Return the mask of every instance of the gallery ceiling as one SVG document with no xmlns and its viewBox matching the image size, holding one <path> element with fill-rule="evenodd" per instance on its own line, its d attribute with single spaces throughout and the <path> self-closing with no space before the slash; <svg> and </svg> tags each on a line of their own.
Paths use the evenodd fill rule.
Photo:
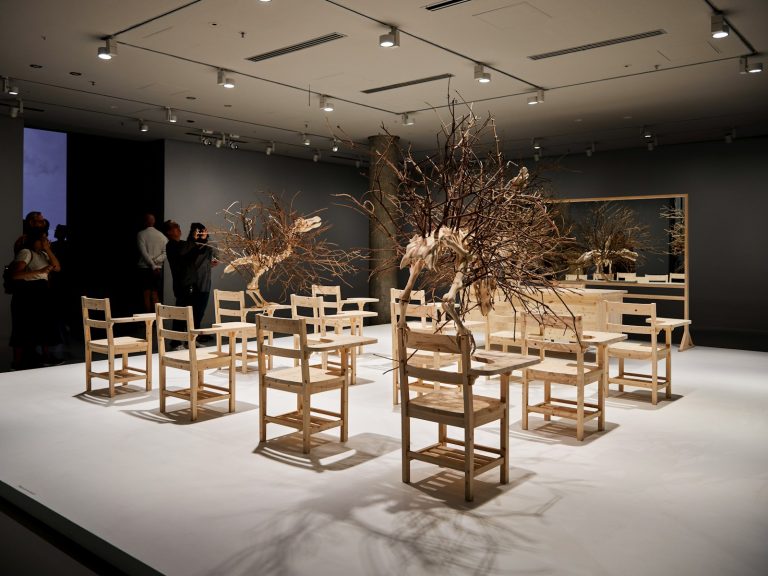
<svg viewBox="0 0 768 576">
<path fill-rule="evenodd" d="M 466 103 L 480 117 L 492 115 L 505 150 L 510 157 L 532 156 L 532 143 L 537 138 L 545 156 L 647 146 L 644 128 L 658 146 L 768 135 L 768 73 L 740 73 L 741 57 L 763 64 L 768 46 L 768 1 L 762 0 L 467 0 L 448 3 L 402 0 L 30 0 L 3 3 L 0 25 L 0 75 L 8 80 L 0 97 L 0 114 L 14 115 L 31 127 L 145 140 L 167 139 L 218 144 L 263 152 L 272 144 L 275 154 L 309 158 L 319 152 L 321 160 L 348 164 L 367 157 L 367 137 L 387 131 L 418 152 L 432 149 L 450 100 Z M 714 40 L 710 32 L 712 15 L 721 13 L 731 28 L 728 37 Z M 382 48 L 378 41 L 393 25 L 399 32 L 399 47 Z M 98 48 L 107 49 L 107 37 L 117 52 L 110 61 L 97 58 Z M 218 84 L 220 72 L 236 84 L 230 90 Z M 332 113 L 320 109 L 323 95 L 335 105 Z M 490 83 L 476 82 L 476 72 L 490 73 Z M 541 104 L 528 105 L 528 98 L 544 95 Z M 334 137 L 340 141 L 338 152 L 331 149 Z M 404 114 L 415 122 L 404 124 Z"/>
</svg>

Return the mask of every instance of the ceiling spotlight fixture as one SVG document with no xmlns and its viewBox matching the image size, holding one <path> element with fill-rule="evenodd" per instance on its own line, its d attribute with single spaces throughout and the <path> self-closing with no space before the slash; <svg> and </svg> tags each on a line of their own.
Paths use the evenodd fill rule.
<svg viewBox="0 0 768 576">
<path fill-rule="evenodd" d="M 176 123 L 177 121 L 177 116 L 175 115 L 170 107 L 166 107 L 166 121 L 170 123 Z"/>
<path fill-rule="evenodd" d="M 474 71 L 474 79 L 480 83 L 491 83 L 491 76 L 490 72 L 485 72 L 483 64 L 475 64 Z"/>
<path fill-rule="evenodd" d="M 725 134 L 725 143 L 727 144 L 731 144 L 735 138 L 736 136 L 735 129 L 731 129 L 728 133 Z"/>
<path fill-rule="evenodd" d="M 309 137 L 306 133 L 302 133 L 302 139 L 303 145 L 308 146 L 310 146 L 311 145 L 311 141 Z"/>
<path fill-rule="evenodd" d="M 23 101 L 20 99 L 18 99 L 16 105 L 10 107 L 9 113 L 11 118 L 16 118 L 20 115 L 23 115 Z"/>
<path fill-rule="evenodd" d="M 729 26 L 722 13 L 716 13 L 711 15 L 711 33 L 713 38 L 718 39 L 726 37 L 729 35 Z"/>
<path fill-rule="evenodd" d="M 340 145 L 340 144 L 338 140 L 339 139 L 333 138 L 331 145 L 331 148 L 332 152 L 338 152 Z"/>
<path fill-rule="evenodd" d="M 400 38 L 399 31 L 395 26 L 391 26 L 389 32 L 384 34 L 380 35 L 379 39 L 379 43 L 381 47 L 399 47 L 400 43 Z"/>
<path fill-rule="evenodd" d="M 415 124 L 415 120 L 411 113 L 406 113 L 402 114 L 402 124 L 407 126 L 411 126 Z"/>
<path fill-rule="evenodd" d="M 266 3 L 272 1 L 270 0 L 258 0 L 261 2 Z"/>
<path fill-rule="evenodd" d="M 359 158 L 355 160 L 355 167 L 358 169 L 360 169 L 362 165 L 362 162 Z"/>
<path fill-rule="evenodd" d="M 760 62 L 750 62 L 749 57 L 745 56 L 742 56 L 739 61 L 740 71 L 741 74 L 754 73 L 761 73 L 763 70 L 763 64 Z"/>
<path fill-rule="evenodd" d="M 139 119 L 139 128 L 140 132 L 148 132 L 149 128 L 148 126 L 143 120 Z"/>
<path fill-rule="evenodd" d="M 235 81 L 231 77 L 227 77 L 225 69 L 218 69 L 217 76 L 217 84 L 226 88 L 230 89 L 235 87 Z"/>
<path fill-rule="evenodd" d="M 320 95 L 320 107 L 323 111 L 327 112 L 331 112 L 335 110 L 334 103 L 325 95 Z"/>
<path fill-rule="evenodd" d="M 14 96 L 19 94 L 19 90 L 18 86 L 11 85 L 9 77 L 3 77 L 3 92 L 8 94 Z"/>
<path fill-rule="evenodd" d="M 239 148 L 239 144 L 235 141 L 233 141 L 231 140 L 228 145 L 230 149 L 231 149 L 235 150 Z"/>
<path fill-rule="evenodd" d="M 274 142 L 270 142 L 266 147 L 266 148 L 265 152 L 267 156 L 270 156 L 275 150 L 275 144 Z"/>
<path fill-rule="evenodd" d="M 320 160 L 321 156 L 321 154 L 319 150 L 315 150 L 314 154 L 313 155 L 313 162 L 317 162 Z"/>
<path fill-rule="evenodd" d="M 658 142 L 656 137 L 654 136 L 649 142 L 648 140 L 647 147 L 648 151 L 652 151 L 658 146 Z"/>
<path fill-rule="evenodd" d="M 642 132 L 641 131 L 642 135 L 646 140 L 652 139 L 654 136 L 652 132 L 648 127 L 644 126 L 643 125 Z"/>
<path fill-rule="evenodd" d="M 593 154 L 595 150 L 595 145 L 593 141 L 586 149 L 586 153 L 587 157 L 592 157 Z"/>
<path fill-rule="evenodd" d="M 535 96 L 532 96 L 528 97 L 527 102 L 528 105 L 536 105 L 540 103 L 544 102 L 544 90 L 539 90 Z"/>
<path fill-rule="evenodd" d="M 116 40 L 112 37 L 108 37 L 104 39 L 105 41 L 105 46 L 99 46 L 97 54 L 98 58 L 105 60 L 111 60 L 117 53 L 117 44 Z"/>
<path fill-rule="evenodd" d="M 534 154 L 534 161 L 538 162 L 540 160 L 541 156 L 540 152 L 538 151 L 537 150 Z"/>
<path fill-rule="evenodd" d="M 534 139 L 532 145 L 534 150 L 539 150 L 541 149 L 541 145 L 538 139 Z"/>
</svg>

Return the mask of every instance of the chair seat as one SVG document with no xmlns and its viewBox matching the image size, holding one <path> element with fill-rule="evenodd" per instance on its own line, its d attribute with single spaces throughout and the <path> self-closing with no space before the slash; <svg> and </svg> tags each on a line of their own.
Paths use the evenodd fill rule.
<svg viewBox="0 0 768 576">
<path fill-rule="evenodd" d="M 345 377 L 341 374 L 339 370 L 332 369 L 324 370 L 318 367 L 309 367 L 309 371 L 310 387 L 315 391 L 320 391 L 324 389 L 333 389 L 342 385 Z M 302 386 L 303 383 L 301 366 L 268 371 L 265 376 L 265 380 L 268 386 L 275 384 L 291 387 Z"/>
<path fill-rule="evenodd" d="M 578 375 L 578 365 L 576 361 L 572 359 L 552 358 L 548 357 L 533 367 L 527 369 L 528 380 L 556 380 L 560 383 L 569 384 L 574 384 Z M 584 370 L 584 383 L 599 380 L 602 372 L 601 368 L 596 364 L 586 362 L 583 364 Z"/>
<path fill-rule="evenodd" d="M 492 340 L 490 341 L 501 340 L 521 341 L 521 336 L 520 332 L 512 330 L 500 330 L 489 333 L 489 338 Z"/>
<path fill-rule="evenodd" d="M 616 357 L 646 359 L 652 356 L 654 350 L 652 345 L 647 342 L 627 341 L 623 341 L 618 343 L 610 345 L 608 348 L 609 355 Z M 664 343 L 657 343 L 656 350 L 658 357 L 666 357 L 668 349 Z"/>
<path fill-rule="evenodd" d="M 463 420 L 464 414 L 464 402 L 462 393 L 452 390 L 448 391 L 440 390 L 423 394 L 410 400 L 408 407 L 408 416 L 433 421 L 443 421 L 446 416 L 452 418 Z M 472 395 L 472 408 L 475 418 L 475 424 L 479 425 L 497 419 L 503 408 L 503 403 L 497 398 L 478 395 Z"/>
<path fill-rule="evenodd" d="M 120 337 L 115 337 L 113 340 L 115 350 L 130 349 L 125 351 L 135 350 L 137 351 L 146 349 L 147 344 L 147 340 L 145 339 L 127 336 Z M 89 345 L 93 349 L 97 351 L 109 349 L 109 343 L 108 339 L 99 339 L 97 340 L 91 340 Z"/>
</svg>

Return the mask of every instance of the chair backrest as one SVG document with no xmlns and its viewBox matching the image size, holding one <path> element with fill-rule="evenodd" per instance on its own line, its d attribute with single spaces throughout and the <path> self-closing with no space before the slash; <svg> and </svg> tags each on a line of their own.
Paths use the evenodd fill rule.
<svg viewBox="0 0 768 576">
<path fill-rule="evenodd" d="M 311 354 L 306 348 L 307 344 L 307 322 L 305 318 L 282 318 L 260 314 L 256 316 L 257 332 L 257 348 L 259 356 L 259 370 L 263 373 L 267 371 L 266 357 L 275 356 L 300 360 L 301 364 L 303 379 L 308 382 L 308 370 L 309 366 L 306 361 Z M 289 336 L 288 338 L 279 338 L 270 343 L 266 336 L 268 332 Z"/>
<path fill-rule="evenodd" d="M 637 334 L 650 334 L 654 339 L 657 332 L 655 325 L 656 321 L 656 303 L 629 303 L 609 301 L 603 301 L 604 311 L 604 316 L 607 320 L 605 329 L 609 332 L 615 332 Z M 640 323 L 628 323 L 624 320 L 628 317 Z M 618 318 L 620 322 L 611 322 L 610 318 Z"/>
<path fill-rule="evenodd" d="M 412 290 L 411 293 L 409 303 L 426 304 L 426 296 L 424 290 Z M 399 303 L 404 290 L 395 288 L 390 288 L 390 303 Z"/>
<path fill-rule="evenodd" d="M 566 274 L 565 276 L 565 280 L 568 281 L 582 280 L 586 280 L 588 279 L 588 275 L 584 274 Z"/>
<path fill-rule="evenodd" d="M 111 346 L 114 336 L 112 317 L 109 298 L 90 298 L 82 295 L 81 300 L 84 334 L 84 341 L 87 343 L 94 339 L 98 339 L 93 336 L 92 331 L 94 329 L 106 332 L 106 337 Z"/>
<path fill-rule="evenodd" d="M 173 342 L 185 342 L 189 350 L 191 359 L 196 354 L 195 335 L 191 332 L 194 328 L 193 309 L 191 306 L 183 307 L 165 305 L 158 303 L 156 305 L 156 324 L 158 339 L 158 352 L 161 359 L 162 359 L 166 351 L 165 339 L 169 340 Z M 179 323 L 184 323 L 187 327 L 182 330 L 179 329 Z"/>
<path fill-rule="evenodd" d="M 465 398 L 468 391 L 474 379 L 469 377 L 471 344 L 468 333 L 461 336 L 450 334 L 439 334 L 406 329 L 397 329 L 397 339 L 400 379 L 401 397 L 405 403 L 409 398 L 409 378 L 439 383 L 465 386 Z M 409 363 L 409 359 L 417 356 L 413 354 L 413 350 L 437 353 L 458 354 L 461 358 L 455 371 L 450 371 L 427 367 L 422 364 Z"/>
<path fill-rule="evenodd" d="M 686 274 L 684 273 L 670 273 L 669 276 L 669 282 L 685 282 L 686 278 Z"/>
<path fill-rule="evenodd" d="M 635 280 L 637 279 L 637 275 L 636 272 L 619 272 L 615 274 L 618 281 Z"/>
<path fill-rule="evenodd" d="M 664 283 L 668 282 L 668 274 L 645 274 L 647 275 L 637 277 L 638 282 L 653 283 Z"/>
<path fill-rule="evenodd" d="M 291 294 L 290 298 L 291 304 L 291 319 L 304 319 L 305 323 L 313 327 L 315 332 L 319 331 L 322 326 L 322 318 L 324 314 L 323 298 L 319 296 L 304 296 L 295 294 Z"/>
<path fill-rule="evenodd" d="M 312 284 L 312 297 L 320 297 L 322 304 L 324 314 L 337 314 L 342 311 L 341 294 L 341 287 L 338 285 L 327 286 Z"/>
<path fill-rule="evenodd" d="M 577 354 L 581 358 L 589 343 L 583 336 L 583 320 L 581 315 L 537 314 L 521 314 L 521 332 L 524 336 L 523 353 L 527 355 L 529 347 L 538 348 L 543 358 L 545 350 Z"/>
<path fill-rule="evenodd" d="M 437 330 L 436 318 L 438 310 L 435 305 L 427 304 L 407 304 L 403 313 L 400 303 L 392 303 L 392 322 L 393 328 L 398 322 L 402 313 L 405 319 L 405 322 L 412 326 L 426 330 Z"/>
<path fill-rule="evenodd" d="M 245 322 L 247 313 L 245 305 L 245 299 L 244 292 L 240 291 L 229 291 L 218 289 L 214 289 L 215 323 L 231 321 L 240 321 Z"/>
</svg>

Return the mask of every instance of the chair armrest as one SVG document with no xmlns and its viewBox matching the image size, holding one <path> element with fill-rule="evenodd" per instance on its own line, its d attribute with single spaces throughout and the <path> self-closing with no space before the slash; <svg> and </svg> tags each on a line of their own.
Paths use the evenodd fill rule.
<svg viewBox="0 0 768 576">
<path fill-rule="evenodd" d="M 156 319 L 154 313 L 152 316 L 142 317 L 125 317 L 113 318 L 110 320 L 114 323 L 119 324 L 126 323 L 145 322 L 149 321 L 152 322 Z"/>
</svg>

